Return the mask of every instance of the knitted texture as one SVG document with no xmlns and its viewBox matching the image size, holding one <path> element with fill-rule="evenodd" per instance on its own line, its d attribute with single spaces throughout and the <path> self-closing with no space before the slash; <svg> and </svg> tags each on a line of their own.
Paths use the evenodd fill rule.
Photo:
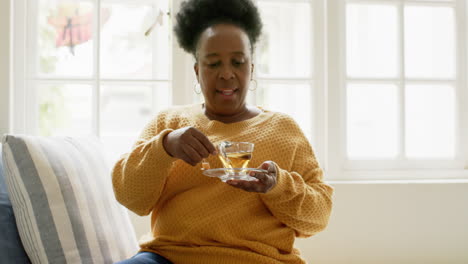
<svg viewBox="0 0 468 264">
<path fill-rule="evenodd" d="M 151 214 L 151 233 L 140 241 L 141 250 L 155 252 L 167 258 L 176 264 L 190 264 L 301 263 L 305 263 L 298 250 L 293 247 L 295 237 L 308 237 L 326 228 L 331 210 L 333 189 L 323 182 L 322 173 L 309 142 L 293 119 L 284 114 L 265 110 L 255 117 L 244 121 L 228 124 L 208 119 L 201 110 L 201 104 L 174 108 L 162 112 L 146 126 L 131 152 L 122 156 L 115 166 L 112 174 L 115 196 L 120 203 L 139 215 Z M 274 161 L 277 168 L 277 185 L 265 194 L 247 192 L 202 174 L 201 163 L 194 167 L 167 154 L 162 143 L 164 136 L 174 130 L 187 126 L 192 126 L 203 132 L 215 146 L 222 141 L 238 141 L 255 143 L 255 147 L 249 167 L 257 168 L 266 160 Z M 212 168 L 223 167 L 217 156 L 209 156 L 208 160 Z"/>
</svg>

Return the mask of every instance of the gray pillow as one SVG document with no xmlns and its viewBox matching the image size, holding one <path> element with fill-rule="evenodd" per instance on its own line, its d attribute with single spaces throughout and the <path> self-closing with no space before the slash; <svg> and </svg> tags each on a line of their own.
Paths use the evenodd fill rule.
<svg viewBox="0 0 468 264">
<path fill-rule="evenodd" d="M 2 161 L 2 146 L 0 143 L 0 263 L 14 263 L 16 264 L 31 263 L 24 249 L 19 236 L 11 203 L 7 190 L 5 182 Z"/>
<path fill-rule="evenodd" d="M 110 170 L 106 163 L 102 146 L 96 138 L 40 137 L 21 135 L 6 135 L 3 139 L 3 155 L 6 181 L 18 225 L 18 230 L 25 249 L 33 264 L 52 264 L 113 263 L 134 255 L 138 247 L 134 231 L 126 211 L 115 199 L 112 188 Z"/>
</svg>

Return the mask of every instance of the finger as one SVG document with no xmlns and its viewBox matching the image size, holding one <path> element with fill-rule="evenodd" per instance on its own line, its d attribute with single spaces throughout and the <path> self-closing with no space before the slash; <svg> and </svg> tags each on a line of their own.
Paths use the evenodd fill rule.
<svg viewBox="0 0 468 264">
<path fill-rule="evenodd" d="M 267 169 L 269 173 L 274 173 L 275 175 L 277 171 L 275 163 L 270 161 L 269 164 L 269 168 Z"/>
<path fill-rule="evenodd" d="M 261 169 L 266 170 L 269 172 L 267 173 L 272 173 L 276 174 L 276 167 L 274 163 L 275 162 L 269 161 L 265 161 L 265 163 L 264 161 L 260 167 L 259 168 Z"/>
<path fill-rule="evenodd" d="M 270 167 L 270 163 L 268 162 L 264 162 L 260 167 L 261 169 L 269 171 Z"/>
<path fill-rule="evenodd" d="M 197 163 L 191 160 L 187 155 L 183 154 L 181 155 L 182 157 L 180 159 L 192 166 L 196 166 L 197 164 Z"/>
<path fill-rule="evenodd" d="M 202 144 L 197 138 L 193 137 L 191 141 L 190 139 L 186 144 L 190 145 L 196 152 L 198 152 L 201 157 L 204 158 L 208 157 L 210 153 L 209 152 Z"/>
<path fill-rule="evenodd" d="M 249 175 L 256 178 L 261 181 L 267 181 L 269 176 L 268 176 L 264 173 L 259 172 L 255 172 L 251 171 Z"/>
<path fill-rule="evenodd" d="M 268 163 L 264 162 L 259 166 L 258 165 L 257 169 L 266 170 L 268 170 L 269 166 Z"/>
<path fill-rule="evenodd" d="M 214 145 L 212 143 L 203 133 L 196 129 L 195 129 L 193 130 L 192 131 L 192 135 L 197 138 L 206 149 L 208 152 L 214 155 L 216 154 L 216 149 Z"/>
<path fill-rule="evenodd" d="M 264 185 L 261 183 L 257 181 L 251 181 L 233 180 L 229 180 L 231 181 L 227 181 L 227 183 L 234 187 L 250 192 L 264 192 Z"/>
<path fill-rule="evenodd" d="M 182 145 L 182 150 L 183 150 L 185 154 L 191 161 L 192 162 L 196 164 L 202 160 L 202 158 L 195 149 L 193 149 L 190 145 L 186 144 Z"/>
</svg>

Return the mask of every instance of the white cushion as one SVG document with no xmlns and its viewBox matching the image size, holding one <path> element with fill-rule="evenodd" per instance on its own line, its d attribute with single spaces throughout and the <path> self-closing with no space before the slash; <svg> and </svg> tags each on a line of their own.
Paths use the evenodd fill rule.
<svg viewBox="0 0 468 264">
<path fill-rule="evenodd" d="M 128 258 L 137 252 L 138 247 L 135 235 L 126 210 L 118 204 L 113 195 L 110 170 L 105 160 L 102 147 L 98 140 L 93 138 L 75 138 L 65 137 L 55 138 L 5 135 L 3 139 L 3 158 L 7 185 L 17 222 L 19 233 L 26 251 L 32 263 L 56 264 L 69 263 L 111 263 Z"/>
</svg>

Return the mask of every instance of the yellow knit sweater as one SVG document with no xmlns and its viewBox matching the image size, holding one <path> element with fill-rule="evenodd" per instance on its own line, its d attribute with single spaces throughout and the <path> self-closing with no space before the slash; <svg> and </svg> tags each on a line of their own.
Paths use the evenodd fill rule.
<svg viewBox="0 0 468 264">
<path fill-rule="evenodd" d="M 210 120 L 204 115 L 199 104 L 169 109 L 162 112 L 147 125 L 131 152 L 122 156 L 115 166 L 112 175 L 115 195 L 118 201 L 132 211 L 140 215 L 151 214 L 151 233 L 140 241 L 141 250 L 155 252 L 167 258 L 175 264 L 217 264 L 306 263 L 293 246 L 295 237 L 305 237 L 310 236 L 324 229 L 328 222 L 332 204 L 332 188 L 322 182 L 322 171 L 319 167 L 310 144 L 296 123 L 287 115 L 265 110 L 255 117 L 244 121 L 228 124 Z M 265 194 L 247 192 L 202 174 L 200 164 L 194 167 L 167 154 L 162 144 L 163 136 L 177 128 L 192 126 L 203 132 L 215 145 L 222 141 L 239 141 L 255 143 L 255 149 L 249 167 L 257 167 L 267 160 L 275 161 L 277 167 L 277 185 Z M 212 168 L 223 167 L 216 156 L 210 156 L 208 160 Z"/>
</svg>

